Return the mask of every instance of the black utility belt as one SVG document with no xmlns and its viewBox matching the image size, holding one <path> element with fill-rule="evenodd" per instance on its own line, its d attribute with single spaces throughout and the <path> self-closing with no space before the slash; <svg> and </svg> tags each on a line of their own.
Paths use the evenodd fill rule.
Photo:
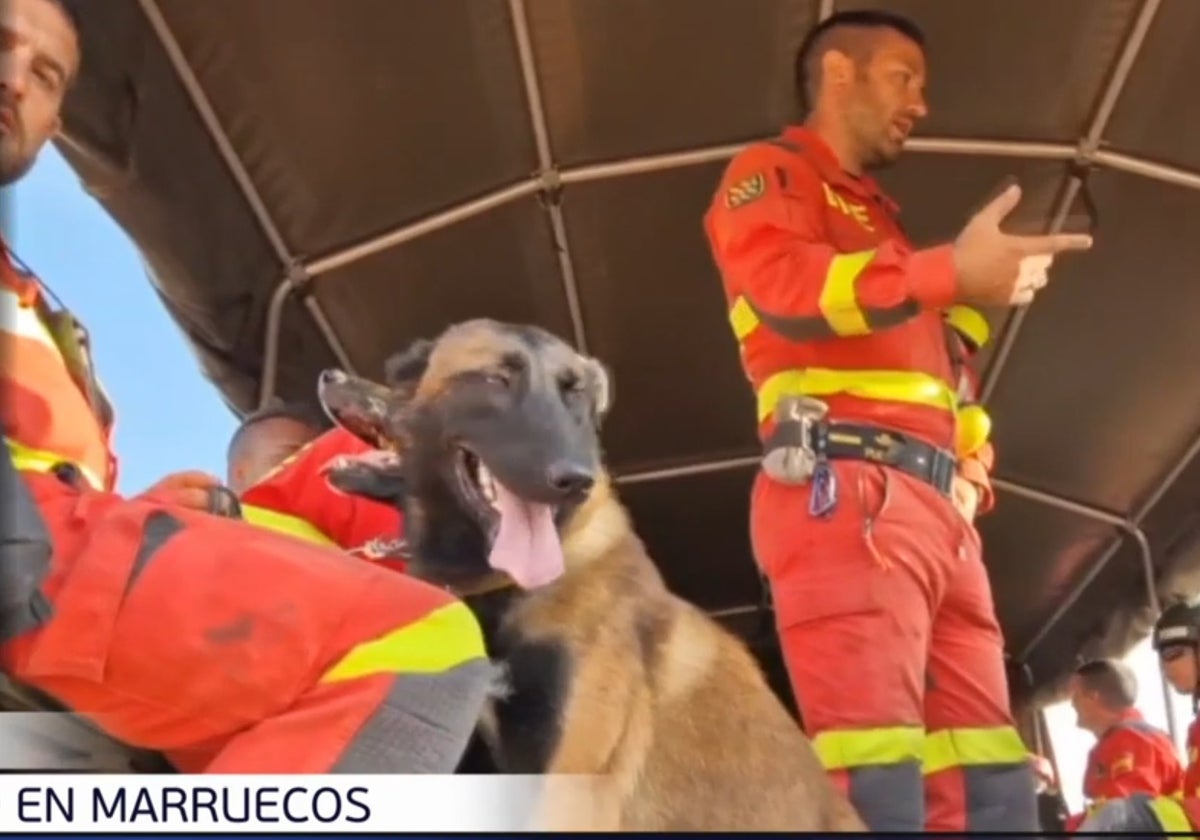
<svg viewBox="0 0 1200 840">
<path fill-rule="evenodd" d="M 844 459 L 865 461 L 893 468 L 926 482 L 948 497 L 952 495 L 952 487 L 957 465 L 956 457 L 949 452 L 907 435 L 874 426 L 816 420 L 803 423 L 795 422 L 780 422 L 764 445 L 764 454 L 785 448 L 795 448 L 808 451 L 814 461 Z"/>
</svg>

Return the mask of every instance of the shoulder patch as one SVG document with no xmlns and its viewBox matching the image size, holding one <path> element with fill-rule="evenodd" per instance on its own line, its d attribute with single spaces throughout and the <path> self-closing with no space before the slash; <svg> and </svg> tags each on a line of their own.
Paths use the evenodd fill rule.
<svg viewBox="0 0 1200 840">
<path fill-rule="evenodd" d="M 742 179 L 735 183 L 726 190 L 724 197 L 724 204 L 729 209 L 734 209 L 754 201 L 763 196 L 766 190 L 766 178 L 763 172 L 758 172 L 752 175 Z"/>
<path fill-rule="evenodd" d="M 1111 763 L 1110 770 L 1110 775 L 1115 776 L 1125 772 L 1132 772 L 1134 768 L 1134 756 L 1132 752 L 1126 752 Z"/>
</svg>

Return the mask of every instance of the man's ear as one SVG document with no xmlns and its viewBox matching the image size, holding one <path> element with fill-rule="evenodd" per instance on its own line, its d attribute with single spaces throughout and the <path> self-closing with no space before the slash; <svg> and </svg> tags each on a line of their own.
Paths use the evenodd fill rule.
<svg viewBox="0 0 1200 840">
<path fill-rule="evenodd" d="M 606 367 L 598 360 L 592 357 L 584 357 L 584 385 L 592 406 L 592 415 L 594 424 L 599 427 L 612 406 L 613 398 L 612 379 Z"/>
<path fill-rule="evenodd" d="M 366 379 L 348 374 L 338 369 L 328 369 L 319 374 L 317 390 L 319 399 L 325 413 L 337 424 L 376 449 L 389 449 L 394 447 L 387 430 L 388 415 L 393 403 L 393 393 L 389 388 Z"/>
<path fill-rule="evenodd" d="M 395 452 L 374 450 L 362 454 L 336 457 L 323 467 L 322 472 L 333 487 L 347 494 L 360 496 L 402 509 L 406 495 L 406 488 L 402 457 Z"/>
</svg>

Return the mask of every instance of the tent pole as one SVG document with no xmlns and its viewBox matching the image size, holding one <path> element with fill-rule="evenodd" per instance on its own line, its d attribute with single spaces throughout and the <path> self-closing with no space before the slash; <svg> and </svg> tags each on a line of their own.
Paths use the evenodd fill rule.
<svg viewBox="0 0 1200 840">
<path fill-rule="evenodd" d="M 1103 136 L 1162 0 L 1145 0 L 1115 61 L 1112 72 L 1084 137 L 1080 139 L 1073 157 L 1078 165 L 1089 166 L 1097 162 Z M 997 346 L 997 350 L 983 377 L 979 401 L 985 404 L 989 401 L 1013 348 L 1029 307 L 1017 307 L 1006 322 Z M 1068 182 L 1060 203 L 1050 221 L 1047 233 L 1059 233 L 1082 185 L 1080 177 L 1072 176 Z"/>
<path fill-rule="evenodd" d="M 588 349 L 576 273 L 570 249 L 561 202 L 561 186 L 550 146 L 548 123 L 540 89 L 524 0 L 509 0 L 509 10 L 518 53 L 537 153 L 540 176 L 546 186 L 542 191 L 543 205 L 550 222 L 560 269 L 560 273 L 571 322 L 575 348 L 586 354 Z"/>
<path fill-rule="evenodd" d="M 393 229 L 371 239 L 321 255 L 305 263 L 306 270 L 313 275 L 323 275 L 333 270 L 526 197 L 555 190 L 562 186 L 663 171 L 726 161 L 752 141 L 743 141 L 668 153 L 636 157 L 542 172 L 527 180 L 523 180 L 490 192 L 462 204 Z M 991 139 L 974 140 L 957 138 L 915 137 L 906 142 L 906 150 L 917 154 L 1004 157 L 1039 160 L 1068 161 L 1077 157 L 1077 146 L 1069 144 Z"/>
<path fill-rule="evenodd" d="M 281 233 L 219 120 L 203 87 L 193 70 L 155 0 L 137 0 L 142 10 L 229 172 L 242 194 L 259 226 L 287 274 L 276 288 L 268 305 L 266 334 L 264 338 L 264 366 L 259 388 L 259 406 L 265 405 L 274 394 L 278 371 L 278 341 L 281 328 L 282 309 L 289 293 L 297 287 L 297 278 L 307 281 L 307 276 L 288 247 Z M 335 357 L 344 368 L 353 372 L 354 368 L 326 315 L 315 298 L 306 297 L 304 303 Z"/>
<path fill-rule="evenodd" d="M 1157 613 L 1159 608 L 1153 563 L 1149 546 L 1141 527 L 1142 522 L 1200 453 L 1200 434 L 1197 434 L 1187 449 L 1130 518 L 1126 529 L 1137 541 L 1142 552 L 1142 560 L 1148 594 L 1147 604 Z M 1123 540 L 1118 536 L 1092 566 L 1084 577 L 1072 590 L 1068 597 L 1043 625 L 1030 643 L 1026 647 L 1020 658 L 1026 659 L 1036 646 L 1049 632 L 1066 611 L 1080 598 L 1091 583 L 1107 565 L 1120 549 Z"/>
</svg>

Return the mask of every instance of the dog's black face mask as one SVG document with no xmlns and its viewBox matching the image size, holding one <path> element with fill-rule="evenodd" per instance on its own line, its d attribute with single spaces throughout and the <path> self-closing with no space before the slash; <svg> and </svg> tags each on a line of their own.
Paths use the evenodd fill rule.
<svg viewBox="0 0 1200 840">
<path fill-rule="evenodd" d="M 388 501 L 403 498 L 406 538 L 413 554 L 412 573 L 424 579 L 466 590 L 501 571 L 525 589 L 545 585 L 564 573 L 560 531 L 589 493 L 602 470 L 598 425 L 610 402 L 608 378 L 602 366 L 541 329 L 474 320 L 449 329 L 436 343 L 420 342 L 390 364 L 386 388 L 333 370 L 323 374 L 320 385 L 321 400 L 332 418 L 374 445 L 386 447 L 394 453 L 346 460 L 330 469 L 330 480 L 342 490 Z"/>
</svg>

